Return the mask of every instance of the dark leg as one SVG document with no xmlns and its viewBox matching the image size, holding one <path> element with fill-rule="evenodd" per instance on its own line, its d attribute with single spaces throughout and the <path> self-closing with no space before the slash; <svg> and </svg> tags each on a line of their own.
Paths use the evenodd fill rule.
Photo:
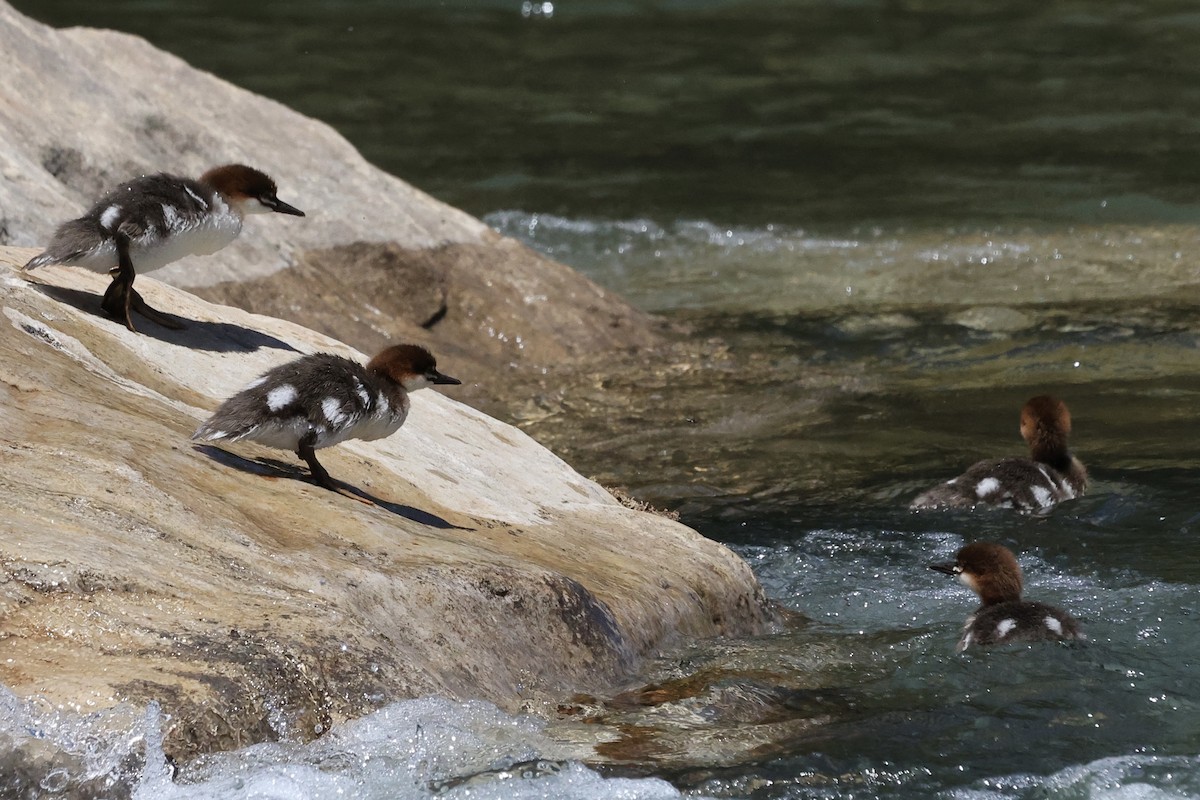
<svg viewBox="0 0 1200 800">
<path fill-rule="evenodd" d="M 124 234 L 117 232 L 115 242 L 118 258 L 118 267 L 111 272 L 113 280 L 104 295 L 101 306 L 108 315 L 124 323 L 130 331 L 137 332 L 131 320 L 132 285 L 135 273 L 129 253 L 129 239 Z"/>
<path fill-rule="evenodd" d="M 130 331 L 137 332 L 132 323 L 131 312 L 136 311 L 151 321 L 169 329 L 176 330 L 184 329 L 184 325 L 150 307 L 133 287 L 135 272 L 129 252 L 129 241 L 127 236 L 118 232 L 115 237 L 119 266 L 111 272 L 113 280 L 105 293 L 101 306 L 106 313 L 115 318 L 124 322 Z"/>
<path fill-rule="evenodd" d="M 125 300 L 125 295 L 128 291 L 128 287 L 119 275 L 117 269 L 113 269 L 110 273 L 112 280 L 103 297 L 101 307 L 105 313 L 114 318 L 121 318 Z"/>
<path fill-rule="evenodd" d="M 309 467 L 315 482 L 327 489 L 338 492 L 338 487 L 321 464 L 317 460 L 313 446 L 317 437 L 314 432 L 309 432 L 300 441 L 296 452 L 299 457 L 306 462 Z"/>
<path fill-rule="evenodd" d="M 314 432 L 310 432 L 300 440 L 296 453 L 309 467 L 315 482 L 322 487 L 365 504 L 371 505 L 373 504 L 337 484 L 317 460 L 313 446 L 317 437 Z"/>
</svg>

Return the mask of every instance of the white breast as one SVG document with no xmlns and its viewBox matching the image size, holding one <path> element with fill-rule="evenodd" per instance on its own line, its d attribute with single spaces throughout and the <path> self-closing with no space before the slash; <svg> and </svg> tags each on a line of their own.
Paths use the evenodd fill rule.
<svg viewBox="0 0 1200 800">
<path fill-rule="evenodd" d="M 311 426 L 301 416 L 288 419 L 271 419 L 251 428 L 239 436 L 231 437 L 230 441 L 248 440 L 258 442 L 267 446 L 285 450 L 296 451 L 300 440 L 311 431 Z"/>
<path fill-rule="evenodd" d="M 243 219 L 224 202 L 217 202 L 207 214 L 182 216 L 174 207 L 163 206 L 169 231 L 154 229 L 130 242 L 131 257 L 136 272 L 140 274 L 156 270 L 188 255 L 209 255 L 228 245 L 239 235 Z M 106 238 L 91 251 L 70 263 L 98 272 L 106 272 L 118 264 L 115 245 L 112 239 Z"/>
<path fill-rule="evenodd" d="M 188 255 L 209 255 L 230 244 L 239 235 L 243 220 L 223 203 L 218 203 L 209 214 L 193 217 L 167 216 L 173 228 L 165 235 L 152 233 L 131 242 L 131 256 L 137 273 L 151 272 Z"/>
<path fill-rule="evenodd" d="M 374 440 L 388 437 L 397 431 L 403 424 L 406 418 L 408 409 L 407 404 L 401 409 L 381 409 L 374 414 L 363 417 L 355 423 L 352 433 L 347 438 L 351 437 L 366 440 Z"/>
</svg>

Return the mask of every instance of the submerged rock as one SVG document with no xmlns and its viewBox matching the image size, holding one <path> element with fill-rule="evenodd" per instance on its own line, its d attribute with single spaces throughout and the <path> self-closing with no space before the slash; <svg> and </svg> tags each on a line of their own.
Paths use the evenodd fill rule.
<svg viewBox="0 0 1200 800">
<path fill-rule="evenodd" d="M 21 695 L 80 710 L 158 700 L 169 717 L 166 751 L 177 758 L 283 737 L 304 739 L 395 699 L 431 694 L 489 699 L 509 711 L 575 690 L 602 691 L 629 673 L 642 658 L 676 637 L 754 633 L 765 625 L 764 597 L 748 566 L 729 550 L 670 520 L 627 508 L 519 431 L 431 390 L 415 394 L 409 423 L 389 440 L 347 443 L 321 453 L 328 468 L 370 501 L 364 504 L 316 487 L 293 455 L 248 444 L 224 450 L 189 443 L 193 428 L 219 401 L 274 364 L 317 350 L 363 358 L 345 345 L 291 323 L 209 303 L 143 276 L 137 284 L 149 302 L 187 319 L 188 329 L 175 332 L 148 325 L 140 336 L 94 312 L 108 277 L 73 268 L 47 267 L 34 274 L 44 285 L 27 284 L 15 269 L 35 251 L 0 247 L 0 454 L 0 642 L 0 681 Z M 447 370 L 462 371 L 450 356 L 438 360 Z"/>
</svg>

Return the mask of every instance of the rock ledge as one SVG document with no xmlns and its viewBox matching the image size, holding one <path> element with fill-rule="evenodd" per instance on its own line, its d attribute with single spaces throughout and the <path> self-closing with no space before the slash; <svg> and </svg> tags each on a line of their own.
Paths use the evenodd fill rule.
<svg viewBox="0 0 1200 800">
<path fill-rule="evenodd" d="M 213 304 L 143 276 L 137 283 L 150 304 L 187 319 L 188 329 L 172 333 L 148 323 L 140 336 L 95 313 L 108 277 L 61 266 L 38 270 L 31 285 L 15 268 L 36 251 L 0 247 L 0 450 L 5 468 L 0 473 L 0 682 L 24 696 L 81 710 L 158 700 L 170 716 L 167 750 L 177 758 L 283 737 L 304 739 L 396 699 L 432 694 L 488 699 L 511 711 L 576 690 L 601 692 L 628 674 L 642 658 L 676 637 L 755 633 L 765 626 L 765 599 L 748 566 L 727 549 L 668 519 L 627 509 L 518 430 L 428 389 L 416 393 L 407 425 L 387 441 L 347 443 L 322 453 L 332 475 L 362 490 L 365 504 L 310 485 L 293 455 L 246 444 L 221 449 L 193 446 L 188 436 L 217 402 L 274 364 L 317 350 L 363 357 L 343 344 L 291 323 Z M 442 359 L 447 373 L 462 372 L 452 359 Z"/>
</svg>

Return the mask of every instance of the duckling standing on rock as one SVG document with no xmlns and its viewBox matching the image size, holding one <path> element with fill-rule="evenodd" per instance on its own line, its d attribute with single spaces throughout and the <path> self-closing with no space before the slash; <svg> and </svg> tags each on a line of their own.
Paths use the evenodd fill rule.
<svg viewBox="0 0 1200 800">
<path fill-rule="evenodd" d="M 1055 640 L 1081 640 L 1086 638 L 1073 617 L 1061 608 L 1041 603 L 1021 600 L 1022 574 L 1016 559 L 1010 550 L 995 543 L 977 542 L 965 546 L 958 551 L 955 561 L 930 565 L 930 569 L 955 577 L 978 594 L 982 603 L 981 607 L 967 619 L 957 649 L 959 653 L 971 645 L 988 646 L 1019 642 Z"/>
<path fill-rule="evenodd" d="M 344 494 L 317 460 L 314 451 L 350 439 L 374 440 L 389 436 L 403 425 L 410 407 L 409 392 L 433 384 L 461 384 L 459 380 L 438 372 L 434 357 L 423 347 L 408 344 L 389 347 L 371 359 L 365 367 L 353 360 L 329 354 L 312 354 L 273 368 L 223 403 L 195 433 L 192 440 L 221 441 L 251 440 L 275 448 L 291 450 L 307 463 L 316 482 L 325 488 Z"/>
<path fill-rule="evenodd" d="M 210 255 L 233 241 L 241 231 L 244 215 L 269 212 L 305 216 L 303 212 L 277 198 L 275 182 L 265 174 L 248 166 L 235 164 L 212 168 L 197 180 L 163 174 L 142 176 L 121 185 L 98 201 L 83 217 L 61 224 L 46 250 L 25 264 L 26 271 L 50 264 L 81 266 L 94 271 L 109 271 L 114 278 L 104 295 L 101 308 L 136 333 L 130 314 L 135 310 L 158 324 L 177 330 L 183 326 L 148 306 L 132 285 L 136 274 L 152 271 L 187 255 Z"/>
<path fill-rule="evenodd" d="M 1020 432 L 1030 449 L 1030 458 L 1013 457 L 977 462 L 961 475 L 920 494 L 910 505 L 911 509 L 967 508 L 982 504 L 1028 511 L 1047 510 L 1059 502 L 1082 496 L 1087 487 L 1087 473 L 1081 462 L 1070 453 L 1067 440 L 1071 430 L 1071 417 L 1066 404 L 1050 395 L 1041 395 L 1028 400 L 1021 411 Z"/>
</svg>

